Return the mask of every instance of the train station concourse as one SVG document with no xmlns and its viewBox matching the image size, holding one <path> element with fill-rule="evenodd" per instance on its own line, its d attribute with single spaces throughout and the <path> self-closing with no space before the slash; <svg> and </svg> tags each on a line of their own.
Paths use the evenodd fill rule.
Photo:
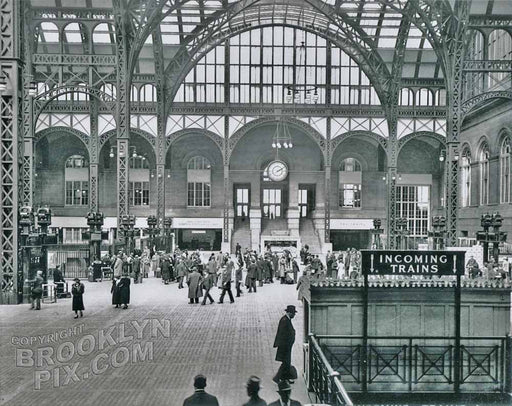
<svg viewBox="0 0 512 406">
<path fill-rule="evenodd" d="M 512 403 L 511 275 L 512 255 L 512 0 L 0 0 L 0 405 L 289 405 L 355 405 L 372 404 L 507 405 Z"/>
</svg>

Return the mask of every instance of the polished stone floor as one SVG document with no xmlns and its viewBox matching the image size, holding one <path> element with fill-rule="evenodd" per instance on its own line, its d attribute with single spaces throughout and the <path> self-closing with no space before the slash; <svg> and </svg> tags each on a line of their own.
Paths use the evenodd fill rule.
<svg viewBox="0 0 512 406">
<path fill-rule="evenodd" d="M 0 361 L 0 404 L 16 406 L 102 405 L 181 405 L 184 399 L 193 392 L 192 382 L 195 375 L 201 373 L 207 377 L 207 391 L 217 396 L 221 406 L 241 405 L 246 402 L 245 383 L 252 373 L 262 378 L 263 389 L 259 394 L 269 403 L 277 399 L 276 386 L 271 379 L 280 364 L 274 361 L 275 351 L 272 346 L 279 319 L 288 303 L 297 305 L 299 312 L 294 321 L 297 337 L 293 352 L 293 363 L 302 375 L 303 316 L 294 285 L 267 284 L 255 293 L 246 293 L 233 304 L 228 303 L 202 306 L 188 304 L 186 289 L 178 290 L 177 284 L 163 285 L 160 279 L 148 278 L 143 284 L 131 285 L 131 302 L 128 309 L 116 309 L 111 305 L 110 282 L 85 283 L 84 318 L 74 319 L 71 309 L 71 299 L 59 299 L 57 303 L 43 305 L 40 311 L 29 310 L 29 305 L 0 306 Z M 309 403 L 303 380 L 299 378 L 293 386 L 292 398 Z M 217 302 L 221 290 L 214 288 L 213 295 Z M 66 338 L 70 328 L 76 334 Z"/>
</svg>

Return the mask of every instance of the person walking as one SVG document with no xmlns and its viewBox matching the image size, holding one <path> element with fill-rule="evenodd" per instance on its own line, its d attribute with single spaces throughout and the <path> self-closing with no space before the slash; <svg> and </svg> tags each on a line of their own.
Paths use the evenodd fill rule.
<svg viewBox="0 0 512 406">
<path fill-rule="evenodd" d="M 184 260 L 182 259 L 178 259 L 178 263 L 176 267 L 177 277 L 178 275 L 178 288 L 180 289 L 184 288 L 183 283 L 184 279 L 186 276 L 188 272 L 188 270 Z"/>
<path fill-rule="evenodd" d="M 295 330 L 291 321 L 297 312 L 294 305 L 288 305 L 285 311 L 285 315 L 280 319 L 273 347 L 277 348 L 276 361 L 280 361 L 282 363 L 277 374 L 273 379 L 276 383 L 283 380 L 297 379 L 291 375 L 291 358 L 293 345 L 295 341 Z"/>
<path fill-rule="evenodd" d="M 117 286 L 119 293 L 119 302 L 123 305 L 122 309 L 127 309 L 130 302 L 130 286 L 131 282 L 130 278 L 128 274 L 124 274 L 121 278 Z"/>
<path fill-rule="evenodd" d="M 259 377 L 253 375 L 249 379 L 246 384 L 247 394 L 250 398 L 248 402 L 247 402 L 242 406 L 267 406 L 267 404 L 264 400 L 259 397 L 259 392 L 261 388 L 260 383 L 261 381 Z"/>
<path fill-rule="evenodd" d="M 215 286 L 215 274 L 208 273 L 205 278 L 203 282 L 203 288 L 205 291 L 203 300 L 201 304 L 206 306 L 206 300 L 208 299 L 210 300 L 210 304 L 214 304 L 214 300 L 210 294 L 210 290 Z"/>
<path fill-rule="evenodd" d="M 232 277 L 232 273 L 234 266 L 233 259 L 229 258 L 224 269 L 222 273 L 222 292 L 219 301 L 222 305 L 226 292 L 228 293 L 230 299 L 230 303 L 234 303 L 233 295 L 231 289 Z"/>
<path fill-rule="evenodd" d="M 279 382 L 277 392 L 281 398 L 271 403 L 267 406 L 303 406 L 299 401 L 294 400 L 290 398 L 291 394 L 291 387 L 289 383 L 285 381 L 281 381 L 283 382 Z"/>
<path fill-rule="evenodd" d="M 42 276 L 43 272 L 39 269 L 36 273 L 36 277 L 32 280 L 25 280 L 29 283 L 32 283 L 31 294 L 31 309 L 40 310 L 41 308 L 41 300 L 43 292 L 43 288 L 42 287 L 44 280 Z"/>
<path fill-rule="evenodd" d="M 242 293 L 241 288 L 242 281 L 243 277 L 243 261 L 244 260 L 240 261 L 242 255 L 239 255 L 238 267 L 235 274 L 236 292 L 236 297 L 240 297 Z"/>
<path fill-rule="evenodd" d="M 204 389 L 207 385 L 206 384 L 206 377 L 203 375 L 198 375 L 194 377 L 194 386 L 195 390 L 194 394 L 187 398 L 183 401 L 183 406 L 220 406 L 216 397 L 212 395 L 207 393 Z"/>
<path fill-rule="evenodd" d="M 83 284 L 78 277 L 74 279 L 74 283 L 72 286 L 72 294 L 73 298 L 72 303 L 72 310 L 76 313 L 74 318 L 78 318 L 78 312 L 80 312 L 80 317 L 83 317 L 83 311 L 84 309 L 83 298 L 84 291 L 85 289 Z"/>
<path fill-rule="evenodd" d="M 119 276 L 120 277 L 122 275 L 123 265 L 125 261 L 123 258 L 123 253 L 120 251 L 116 257 L 115 257 L 112 268 L 113 268 L 113 276 L 115 277 Z"/>
</svg>

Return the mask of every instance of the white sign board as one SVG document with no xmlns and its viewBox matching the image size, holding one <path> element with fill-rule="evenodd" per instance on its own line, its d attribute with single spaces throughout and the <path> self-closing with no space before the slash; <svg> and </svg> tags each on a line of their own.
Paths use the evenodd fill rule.
<svg viewBox="0 0 512 406">
<path fill-rule="evenodd" d="M 223 218 L 173 218 L 172 223 L 172 228 L 187 229 L 223 229 Z"/>
</svg>

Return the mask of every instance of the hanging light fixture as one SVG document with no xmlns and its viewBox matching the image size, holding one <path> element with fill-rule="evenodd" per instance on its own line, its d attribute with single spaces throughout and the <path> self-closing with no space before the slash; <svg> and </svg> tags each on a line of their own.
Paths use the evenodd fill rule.
<svg viewBox="0 0 512 406">
<path fill-rule="evenodd" d="M 315 80 L 309 80 L 308 70 L 309 70 L 306 64 L 306 48 L 305 33 L 303 30 L 303 36 L 300 46 L 296 46 L 296 55 L 294 75 L 290 83 L 286 86 L 287 92 L 285 99 L 287 103 L 304 104 L 316 104 L 319 99 L 318 89 L 317 86 L 309 84 Z M 301 26 L 305 26 L 303 11 L 299 18 Z"/>
<path fill-rule="evenodd" d="M 292 148 L 293 146 L 291 135 L 287 126 L 282 116 L 277 123 L 276 130 L 273 136 L 272 143 L 272 148 L 276 149 L 285 148 Z"/>
</svg>

